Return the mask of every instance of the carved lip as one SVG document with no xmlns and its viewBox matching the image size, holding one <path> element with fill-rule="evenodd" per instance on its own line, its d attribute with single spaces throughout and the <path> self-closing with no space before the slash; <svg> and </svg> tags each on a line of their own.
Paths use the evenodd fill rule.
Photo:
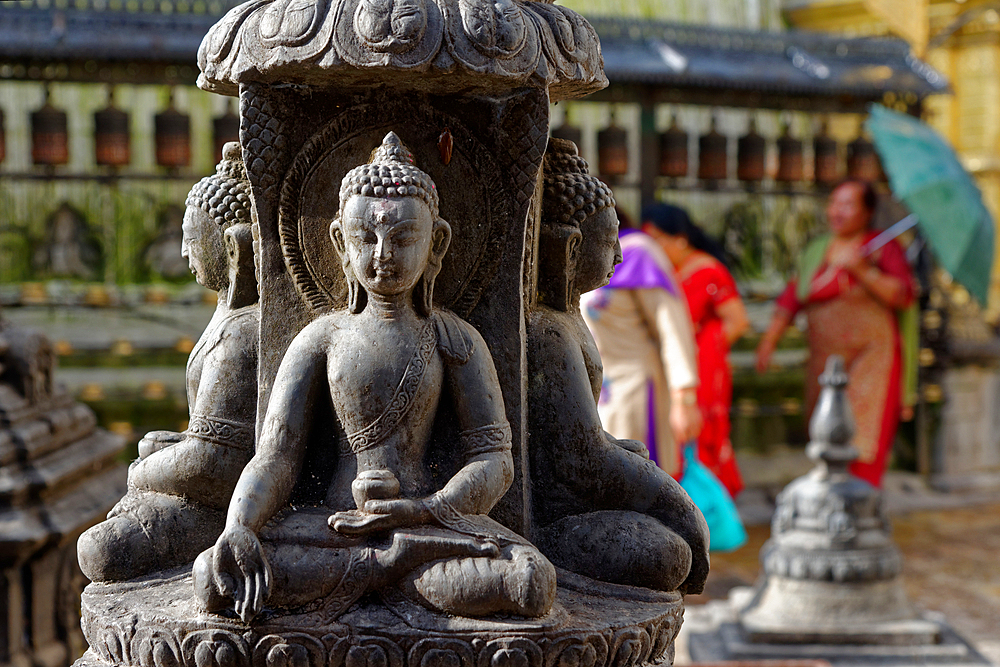
<svg viewBox="0 0 1000 667">
<path fill-rule="evenodd" d="M 393 15 L 393 3 L 379 3 L 368 0 L 257 0 L 235 7 L 208 32 L 199 49 L 200 88 L 235 96 L 241 83 L 296 84 L 319 87 L 368 87 L 382 82 L 400 89 L 425 89 L 432 84 L 437 92 L 509 89 L 528 86 L 548 89 L 553 101 L 583 96 L 608 86 L 597 34 L 586 20 L 566 8 L 550 4 L 513 2 L 497 12 L 493 0 L 412 0 Z M 294 5 L 296 16 L 276 15 L 278 8 Z"/>
</svg>

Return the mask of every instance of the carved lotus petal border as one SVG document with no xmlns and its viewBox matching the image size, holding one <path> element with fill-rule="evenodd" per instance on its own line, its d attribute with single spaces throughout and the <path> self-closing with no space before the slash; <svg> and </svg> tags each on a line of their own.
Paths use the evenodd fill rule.
<svg viewBox="0 0 1000 667">
<path fill-rule="evenodd" d="M 598 36 L 587 21 L 571 10 L 548 3 L 517 0 L 252 0 L 234 8 L 209 30 L 198 51 L 201 88 L 234 96 L 240 83 L 298 83 L 319 85 L 357 74 L 357 82 L 374 83 L 384 74 L 386 82 L 401 83 L 409 71 L 422 79 L 445 74 L 450 85 L 489 89 L 529 86 L 547 87 L 553 101 L 586 95 L 607 86 Z"/>
<path fill-rule="evenodd" d="M 133 588 L 119 584 L 89 586 L 83 597 L 83 629 L 91 649 L 76 667 L 638 667 L 667 661 L 682 621 L 683 602 L 679 594 L 658 594 L 658 602 L 645 601 L 641 595 L 636 599 L 619 598 L 620 591 L 609 590 L 613 597 L 559 591 L 566 614 L 550 625 L 515 621 L 508 626 L 488 622 L 489 628 L 422 629 L 405 623 L 378 628 L 319 622 L 314 617 L 275 617 L 259 626 L 247 626 L 235 620 L 196 613 L 190 601 L 190 578 L 171 581 L 147 581 L 142 589 L 147 597 L 132 597 Z M 622 604 L 638 608 L 623 613 Z M 587 609 L 580 617 L 573 612 Z"/>
</svg>

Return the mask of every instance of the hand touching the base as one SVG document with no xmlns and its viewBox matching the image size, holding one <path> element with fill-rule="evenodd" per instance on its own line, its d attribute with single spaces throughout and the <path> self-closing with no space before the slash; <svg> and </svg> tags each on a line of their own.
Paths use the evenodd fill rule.
<svg viewBox="0 0 1000 667">
<path fill-rule="evenodd" d="M 224 595 L 234 600 L 234 609 L 243 621 L 248 623 L 261 611 L 268 596 L 271 580 L 271 573 L 259 539 L 250 529 L 240 525 L 228 526 L 217 541 L 213 553 L 212 568 L 218 590 Z"/>
</svg>

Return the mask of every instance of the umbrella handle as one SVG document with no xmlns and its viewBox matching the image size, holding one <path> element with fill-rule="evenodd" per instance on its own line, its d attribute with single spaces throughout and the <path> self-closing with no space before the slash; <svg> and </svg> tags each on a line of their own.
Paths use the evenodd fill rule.
<svg viewBox="0 0 1000 667">
<path fill-rule="evenodd" d="M 862 256 L 869 256 L 906 231 L 916 226 L 918 219 L 915 214 L 910 214 L 895 223 L 872 239 L 861 248 Z"/>
</svg>

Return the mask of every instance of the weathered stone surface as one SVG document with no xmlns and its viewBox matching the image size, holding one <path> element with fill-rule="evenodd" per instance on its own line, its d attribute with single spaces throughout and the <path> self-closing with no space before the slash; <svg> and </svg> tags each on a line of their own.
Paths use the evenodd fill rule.
<svg viewBox="0 0 1000 667">
<path fill-rule="evenodd" d="M 527 86 L 547 90 L 553 101 L 583 96 L 607 86 L 597 33 L 580 15 L 554 4 L 516 0 L 298 0 L 262 0 L 237 6 L 212 28 L 199 49 L 200 87 L 235 96 L 238 86 L 249 83 L 290 84 L 324 87 L 335 80 L 339 87 L 371 87 L 384 84 L 399 85 L 441 95 L 474 90 L 491 94 Z"/>
<path fill-rule="evenodd" d="M 681 592 L 701 589 L 707 569 L 705 524 L 682 490 L 637 453 L 637 444 L 570 440 L 593 425 L 594 391 L 537 404 L 538 415 L 567 414 L 568 434 L 559 444 L 528 430 L 536 406 L 527 400 L 529 354 L 550 373 L 553 392 L 564 383 L 599 383 L 599 368 L 560 374 L 559 346 L 551 347 L 553 369 L 527 343 L 529 317 L 542 311 L 534 292 L 579 279 L 569 262 L 550 264 L 539 187 L 551 99 L 581 94 L 605 86 L 596 36 L 583 19 L 550 3 L 469 0 L 265 0 L 240 5 L 213 29 L 201 47 L 202 87 L 240 96 L 242 158 L 252 201 L 251 233 L 260 303 L 258 338 L 232 337 L 232 346 L 258 355 L 253 456 L 235 479 L 229 469 L 198 484 L 216 494 L 199 508 L 216 518 L 164 522 L 191 535 L 184 552 L 210 544 L 189 567 L 173 545 L 169 558 L 158 552 L 123 582 L 91 585 L 83 605 L 91 652 L 80 662 L 149 667 L 267 665 L 518 667 L 633 665 L 669 659 L 682 608 Z M 604 280 L 615 264 L 616 230 L 608 199 L 584 211 L 580 283 Z M 621 572 L 603 558 L 565 559 L 577 573 L 556 570 L 551 561 L 575 549 L 567 522 L 577 524 L 610 555 L 610 542 L 628 533 Z M 171 514 L 158 504 L 173 491 L 147 483 L 138 506 L 139 524 Z M 547 448 L 553 463 L 575 471 L 559 481 L 538 466 L 531 452 Z M 222 377 L 213 405 L 255 393 Z M 176 437 L 152 435 L 149 460 L 176 447 Z M 165 481 L 184 484 L 191 477 L 183 465 L 162 465 Z M 215 438 L 218 429 L 193 420 L 187 437 Z M 569 479 L 572 493 L 545 505 Z M 197 467 L 217 459 L 218 453 L 188 460 Z M 602 496 L 593 484 L 608 469 Z"/>
<path fill-rule="evenodd" d="M 92 581 L 121 581 L 192 561 L 201 551 L 212 545 L 224 526 L 226 509 L 238 477 L 253 453 L 256 416 L 259 310 L 252 235 L 250 190 L 238 143 L 227 144 L 216 174 L 201 180 L 189 193 L 183 225 L 182 253 L 199 283 L 220 293 L 215 314 L 189 356 L 186 378 L 190 422 L 184 434 L 164 431 L 150 432 L 139 442 L 139 458 L 129 467 L 128 491 L 102 523 L 85 532 L 78 545 L 82 570 Z"/>
<path fill-rule="evenodd" d="M 676 481 L 646 458 L 643 443 L 616 439 L 603 430 L 596 405 L 602 383 L 602 369 L 597 347 L 580 313 L 580 294 L 604 286 L 621 258 L 613 196 L 609 188 L 588 173 L 588 167 L 572 142 L 552 138 L 546 151 L 538 257 L 538 300 L 527 317 L 529 421 L 532 483 L 537 487 L 533 499 L 533 538 L 556 565 L 608 582 L 637 584 L 657 589 L 697 593 L 702 591 L 708 572 L 708 529 L 699 511 Z"/>
<path fill-rule="evenodd" d="M 91 649 L 79 665 L 218 667 L 282 664 L 315 667 L 374 664 L 392 667 L 472 666 L 481 665 L 513 666 L 578 665 L 589 667 L 626 667 L 672 659 L 672 643 L 680 626 L 683 607 L 679 594 L 599 583 L 560 571 L 560 587 L 554 610 L 543 619 L 504 618 L 477 620 L 439 616 L 398 596 L 371 598 L 332 622 L 319 611 L 292 616 L 268 615 L 249 628 L 237 620 L 200 615 L 192 595 L 190 574 L 183 569 L 132 582 L 89 586 L 83 598 L 84 627 Z M 133 598 L 137 590 L 145 592 L 140 602 Z"/>
</svg>

